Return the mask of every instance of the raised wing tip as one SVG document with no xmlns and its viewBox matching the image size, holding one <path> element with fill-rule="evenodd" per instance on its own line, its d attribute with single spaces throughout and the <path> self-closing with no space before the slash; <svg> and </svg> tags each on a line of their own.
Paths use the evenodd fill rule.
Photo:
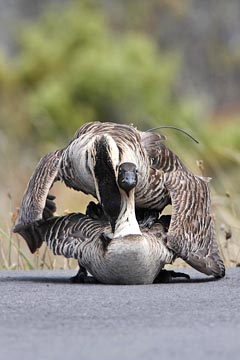
<svg viewBox="0 0 240 360">
<path fill-rule="evenodd" d="M 185 261 L 194 268 L 199 271 L 205 274 L 210 276 L 214 276 L 217 279 L 223 278 L 225 275 L 225 267 L 223 262 L 219 255 L 213 256 L 208 256 L 204 257 L 200 256 L 199 257 L 197 253 L 193 254 L 189 254 L 187 261 L 186 259 Z"/>
<path fill-rule="evenodd" d="M 33 253 L 42 245 L 42 241 L 40 238 L 36 237 L 36 233 L 33 228 L 33 224 L 32 226 L 31 224 L 27 225 L 18 224 L 14 226 L 13 231 L 13 232 L 18 234 L 22 236 L 26 242 L 28 246 L 31 253 Z"/>
</svg>

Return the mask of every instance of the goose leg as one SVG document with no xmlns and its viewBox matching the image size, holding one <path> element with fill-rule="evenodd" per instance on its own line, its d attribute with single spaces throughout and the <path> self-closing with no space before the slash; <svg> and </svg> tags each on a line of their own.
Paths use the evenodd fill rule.
<svg viewBox="0 0 240 360">
<path fill-rule="evenodd" d="M 70 282 L 75 284 L 77 283 L 81 284 L 86 283 L 84 284 L 88 283 L 88 284 L 92 283 L 94 284 L 99 282 L 93 277 L 87 275 L 87 272 L 85 268 L 79 264 L 79 269 L 76 275 L 70 278 Z"/>
<path fill-rule="evenodd" d="M 187 274 L 180 272 L 176 272 L 172 270 L 161 270 L 159 274 L 157 276 L 154 281 L 154 283 L 168 283 L 172 281 L 173 279 L 178 278 L 184 278 L 188 280 L 190 279 L 190 276 Z"/>
</svg>

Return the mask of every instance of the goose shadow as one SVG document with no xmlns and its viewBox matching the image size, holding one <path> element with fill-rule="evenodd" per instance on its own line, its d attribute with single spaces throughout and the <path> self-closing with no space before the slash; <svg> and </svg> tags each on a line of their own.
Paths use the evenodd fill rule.
<svg viewBox="0 0 240 360">
<path fill-rule="evenodd" d="M 57 276 L 51 277 L 51 275 L 47 276 L 36 275 L 30 276 L 29 275 L 15 276 L 7 275 L 9 276 L 3 277 L 0 280 L 0 282 L 28 282 L 37 283 L 56 284 L 71 284 L 70 277 Z"/>
<path fill-rule="evenodd" d="M 91 286 L 96 285 L 107 286 L 107 284 L 98 283 L 94 282 L 81 283 L 71 283 L 71 277 L 75 274 L 71 272 L 69 275 L 57 275 L 51 276 L 51 274 L 45 275 L 38 275 L 34 274 L 30 275 L 24 275 L 26 274 L 16 276 L 14 275 L 12 276 L 8 274 L 4 277 L 0 277 L 0 282 L 29 282 L 33 283 L 52 284 L 60 284 L 73 285 L 71 286 L 78 285 Z M 220 280 L 218 278 L 210 277 L 203 277 L 204 275 L 199 274 L 194 274 L 194 276 L 189 279 L 183 278 L 175 278 L 169 281 L 154 281 L 154 283 L 149 285 L 159 286 L 163 285 L 182 284 L 187 284 L 206 283 Z M 120 285 L 115 285 L 118 286 Z"/>
</svg>

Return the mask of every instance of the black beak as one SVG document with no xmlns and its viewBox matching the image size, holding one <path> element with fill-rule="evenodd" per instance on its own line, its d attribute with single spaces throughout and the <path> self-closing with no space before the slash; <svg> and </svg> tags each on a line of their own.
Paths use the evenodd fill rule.
<svg viewBox="0 0 240 360">
<path fill-rule="evenodd" d="M 137 185 L 137 172 L 136 165 L 132 163 L 122 163 L 119 168 L 118 177 L 118 183 L 119 187 L 127 192 L 128 192 L 132 189 Z"/>
</svg>

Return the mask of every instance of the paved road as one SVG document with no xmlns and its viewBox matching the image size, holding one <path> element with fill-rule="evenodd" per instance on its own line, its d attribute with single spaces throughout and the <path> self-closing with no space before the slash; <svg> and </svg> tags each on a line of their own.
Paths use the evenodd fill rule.
<svg viewBox="0 0 240 360">
<path fill-rule="evenodd" d="M 192 277 L 191 282 L 179 281 L 169 284 L 137 286 L 84 285 L 70 284 L 67 279 L 74 274 L 70 271 L 0 271 L 0 359 L 9 360 L 13 359 L 36 360 L 40 359 L 121 360 L 183 359 L 188 360 L 225 359 L 240 360 L 240 268 L 228 269 L 226 278 L 219 281 L 211 281 L 200 273 L 193 271 L 187 271 Z"/>
</svg>

